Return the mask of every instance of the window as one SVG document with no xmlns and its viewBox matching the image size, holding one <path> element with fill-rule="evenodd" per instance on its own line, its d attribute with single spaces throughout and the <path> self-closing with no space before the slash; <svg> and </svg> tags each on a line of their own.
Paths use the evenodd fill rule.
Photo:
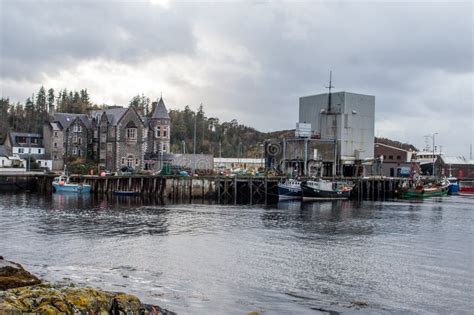
<svg viewBox="0 0 474 315">
<path fill-rule="evenodd" d="M 397 157 L 397 160 L 401 160 L 401 156 L 399 154 Z"/>
<path fill-rule="evenodd" d="M 36 150 L 38 151 L 38 154 L 41 154 L 41 149 Z"/>
<path fill-rule="evenodd" d="M 78 144 L 81 145 L 82 143 L 82 138 L 78 138 Z"/>
<path fill-rule="evenodd" d="M 162 148 L 163 152 L 167 152 L 167 148 L 166 144 L 163 144 L 162 146 L 163 150 Z"/>
<path fill-rule="evenodd" d="M 55 148 L 57 148 L 57 143 L 55 141 L 53 144 L 54 149 Z"/>
<path fill-rule="evenodd" d="M 73 143 L 77 143 L 78 142 L 78 138 L 77 135 L 74 135 L 73 138 Z"/>
<path fill-rule="evenodd" d="M 393 156 L 391 154 L 389 157 L 389 160 L 393 160 Z"/>
<path fill-rule="evenodd" d="M 77 155 L 77 148 L 74 147 L 73 150 L 73 155 Z"/>
<path fill-rule="evenodd" d="M 54 137 L 58 137 L 58 132 L 56 130 L 54 133 Z"/>
<path fill-rule="evenodd" d="M 100 142 L 106 142 L 107 134 L 103 133 L 102 133 L 100 138 Z"/>
<path fill-rule="evenodd" d="M 137 159 L 135 159 L 135 165 L 138 166 L 139 164 L 139 160 Z"/>
<path fill-rule="evenodd" d="M 57 155 L 54 155 L 54 160 L 57 160 L 58 159 Z"/>
<path fill-rule="evenodd" d="M 126 131 L 126 138 L 131 140 L 135 140 L 137 139 L 137 135 L 136 128 L 127 128 Z"/>
<path fill-rule="evenodd" d="M 81 152 L 82 153 L 80 149 L 78 149 L 78 156 L 81 156 Z"/>
<path fill-rule="evenodd" d="M 18 153 L 20 154 L 24 153 L 24 149 L 22 148 L 18 148 Z"/>
<path fill-rule="evenodd" d="M 113 149 L 112 144 L 113 143 L 107 143 L 107 150 L 108 152 L 112 152 L 112 147 Z"/>
<path fill-rule="evenodd" d="M 125 158 L 122 158 L 121 160 L 121 164 L 124 165 L 125 163 Z"/>
<path fill-rule="evenodd" d="M 167 127 L 164 127 L 163 134 L 164 137 L 167 137 Z"/>
<path fill-rule="evenodd" d="M 156 136 L 157 138 L 161 136 L 161 127 L 159 126 L 157 127 L 156 128 Z"/>
<path fill-rule="evenodd" d="M 75 132 L 81 132 L 82 131 L 82 127 L 79 125 L 74 125 L 73 130 Z"/>
<path fill-rule="evenodd" d="M 37 138 L 31 138 L 30 140 L 31 142 L 30 143 L 34 144 L 38 144 L 39 143 L 39 139 Z"/>
</svg>

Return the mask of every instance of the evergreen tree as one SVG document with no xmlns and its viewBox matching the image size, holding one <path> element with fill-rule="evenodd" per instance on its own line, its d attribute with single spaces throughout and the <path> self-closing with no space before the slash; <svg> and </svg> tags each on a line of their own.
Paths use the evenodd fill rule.
<svg viewBox="0 0 474 315">
<path fill-rule="evenodd" d="M 0 101 L 0 143 L 3 143 L 8 132 L 9 128 L 9 112 L 10 108 L 9 99 L 7 98 L 1 98 Z"/>
<path fill-rule="evenodd" d="M 28 97 L 25 103 L 25 119 L 26 125 L 25 123 L 25 128 L 27 132 L 32 132 L 34 131 L 36 127 L 35 112 L 35 107 L 34 103 L 32 99 L 34 99 L 34 94 L 32 97 Z"/>
<path fill-rule="evenodd" d="M 42 85 L 39 91 L 36 98 L 35 109 L 36 114 L 35 117 L 35 124 L 33 128 L 34 132 L 41 132 L 43 124 L 47 119 L 47 106 L 46 95 L 46 91 Z"/>
<path fill-rule="evenodd" d="M 54 106 L 55 98 L 54 89 L 52 88 L 51 87 L 48 91 L 47 101 L 48 103 L 48 111 L 54 110 Z"/>
</svg>

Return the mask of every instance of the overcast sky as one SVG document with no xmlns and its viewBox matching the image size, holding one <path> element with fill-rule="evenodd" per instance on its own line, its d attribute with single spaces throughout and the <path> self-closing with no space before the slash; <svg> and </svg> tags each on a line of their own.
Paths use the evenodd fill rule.
<svg viewBox="0 0 474 315">
<path fill-rule="evenodd" d="M 155 100 L 162 93 L 168 108 L 181 109 L 188 105 L 195 109 L 203 102 L 206 114 L 225 120 L 233 119 L 262 131 L 293 129 L 298 119 L 298 97 L 326 92 L 329 70 L 333 71 L 334 90 L 376 95 L 375 135 L 414 144 L 420 148 L 424 147 L 424 135 L 437 132 L 436 141 L 448 155 L 462 154 L 469 158 L 469 147 L 474 137 L 473 82 L 473 2 L 361 2 L 351 1 L 323 2 L 290 2 L 266 1 L 214 3 L 210 2 L 190 3 L 167 1 L 34 1 L 0 0 L 1 71 L 0 86 L 2 96 L 22 102 L 42 85 L 56 90 L 88 88 L 94 103 L 127 105 L 134 95 L 143 93 Z"/>
</svg>

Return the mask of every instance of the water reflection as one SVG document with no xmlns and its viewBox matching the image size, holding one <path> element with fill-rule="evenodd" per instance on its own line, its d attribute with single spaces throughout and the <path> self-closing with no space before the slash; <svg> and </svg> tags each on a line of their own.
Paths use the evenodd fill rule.
<svg viewBox="0 0 474 315">
<path fill-rule="evenodd" d="M 305 234 L 304 237 L 310 237 L 324 235 L 368 235 L 373 233 L 373 225 L 367 225 L 365 220 L 373 215 L 371 212 L 367 212 L 359 211 L 357 207 L 354 207 L 352 202 L 348 200 L 318 201 L 305 202 L 292 200 L 279 202 L 274 208 L 270 207 L 262 215 L 262 221 L 264 225 L 269 228 L 275 228 L 292 229 L 298 232 Z M 364 219 L 364 224 L 360 224 L 360 219 Z"/>
<path fill-rule="evenodd" d="M 50 235 L 53 234 L 78 234 L 90 237 L 102 236 L 109 237 L 119 236 L 123 237 L 130 236 L 164 234 L 168 233 L 168 222 L 167 215 L 169 209 L 159 207 L 157 208 L 149 206 L 149 202 L 145 199 L 137 197 L 131 198 L 116 196 L 99 198 L 89 194 L 53 194 L 50 198 L 50 206 L 42 209 L 44 214 L 40 216 L 38 223 L 39 232 Z"/>
</svg>

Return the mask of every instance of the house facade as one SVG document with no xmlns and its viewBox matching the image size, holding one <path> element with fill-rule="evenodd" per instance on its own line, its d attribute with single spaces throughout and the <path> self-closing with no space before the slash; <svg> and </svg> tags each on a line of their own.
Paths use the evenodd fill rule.
<svg viewBox="0 0 474 315">
<path fill-rule="evenodd" d="M 52 114 L 49 121 L 43 126 L 44 144 L 44 150 L 47 157 L 51 159 L 52 163 L 51 169 L 58 171 L 63 169 L 68 160 L 80 158 L 96 161 L 99 167 L 106 170 L 117 171 L 125 167 L 138 171 L 143 170 L 159 170 L 163 162 L 163 154 L 169 152 L 170 144 L 171 121 L 163 99 L 161 98 L 153 104 L 153 109 L 151 115 L 147 117 L 133 107 L 125 108 L 116 106 L 101 110 L 94 111 L 89 114 L 57 113 Z"/>
<path fill-rule="evenodd" d="M 86 159 L 90 151 L 91 137 L 92 130 L 91 129 L 92 123 L 90 117 L 85 114 L 61 113 L 53 113 L 50 118 L 50 121 L 44 124 L 43 128 L 44 144 L 46 157 L 52 161 L 52 170 L 63 170 L 64 166 L 68 159 L 75 158 L 81 158 Z"/>
<path fill-rule="evenodd" d="M 46 149 L 43 144 L 43 136 L 37 133 L 9 132 L 4 143 L 4 151 L 11 157 L 18 157 L 18 158 L 26 161 L 26 166 L 27 170 L 31 170 L 31 164 L 34 160 L 37 164 L 37 167 L 41 168 L 52 169 L 52 162 L 46 154 Z"/>
</svg>

